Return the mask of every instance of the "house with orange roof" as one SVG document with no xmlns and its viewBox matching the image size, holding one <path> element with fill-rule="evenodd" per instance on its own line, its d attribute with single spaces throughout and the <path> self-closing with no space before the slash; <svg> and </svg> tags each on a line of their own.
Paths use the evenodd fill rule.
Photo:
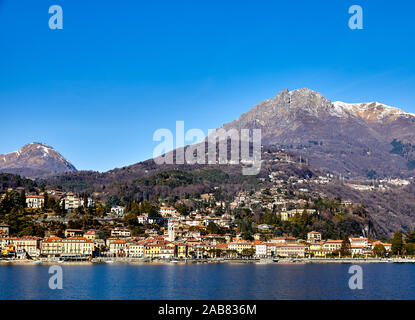
<svg viewBox="0 0 415 320">
<path fill-rule="evenodd" d="M 276 245 L 276 255 L 280 257 L 304 257 L 305 255 L 305 244 L 297 243 L 280 243 Z"/>
<path fill-rule="evenodd" d="M 40 251 L 41 255 L 50 257 L 53 256 L 60 256 L 64 254 L 76 255 L 87 256 L 92 256 L 94 249 L 94 242 L 85 238 L 81 237 L 71 237 L 62 239 L 58 237 L 49 237 L 49 238 L 42 240 L 40 244 Z"/>
<path fill-rule="evenodd" d="M 78 229 L 66 229 L 64 234 L 66 238 L 71 237 L 83 237 L 84 233 L 82 230 Z"/>
<path fill-rule="evenodd" d="M 254 241 L 255 251 L 255 256 L 259 258 L 266 258 L 268 255 L 267 244 L 264 242 L 258 241 Z"/>
<path fill-rule="evenodd" d="M 332 252 L 340 249 L 343 241 L 341 240 L 333 240 L 329 239 L 324 243 L 323 248 L 325 250 L 329 250 L 327 251 Z"/>
<path fill-rule="evenodd" d="M 26 204 L 28 208 L 37 209 L 39 209 L 43 207 L 44 205 L 44 196 L 36 195 L 28 195 L 26 198 Z"/>
<path fill-rule="evenodd" d="M 374 241 L 370 243 L 370 247 L 372 251 L 376 245 L 379 244 L 383 245 L 386 250 L 387 251 L 391 251 L 391 245 L 390 243 L 386 243 L 379 241 Z"/>
<path fill-rule="evenodd" d="M 240 254 L 244 251 L 242 250 L 251 249 L 253 248 L 253 244 L 251 242 L 244 240 L 237 240 L 239 241 L 230 242 L 228 246 L 229 250 L 235 250 Z"/>
</svg>

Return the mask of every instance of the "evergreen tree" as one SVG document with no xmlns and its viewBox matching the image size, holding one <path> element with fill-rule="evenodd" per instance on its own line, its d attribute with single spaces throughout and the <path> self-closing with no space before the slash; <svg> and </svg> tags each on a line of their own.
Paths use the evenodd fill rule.
<svg viewBox="0 0 415 320">
<path fill-rule="evenodd" d="M 343 241 L 340 249 L 340 253 L 342 257 L 351 256 L 351 244 L 348 238 L 349 237 L 345 237 Z"/>
<path fill-rule="evenodd" d="M 408 243 L 415 243 L 415 229 L 414 231 L 408 232 L 406 236 L 405 242 Z"/>
<path fill-rule="evenodd" d="M 27 207 L 26 201 L 26 197 L 25 190 L 22 190 L 20 194 L 21 205 L 25 208 Z"/>
<path fill-rule="evenodd" d="M 373 250 L 373 253 L 378 257 L 384 257 L 386 254 L 386 250 L 384 246 L 383 245 L 379 243 L 380 244 L 376 244 Z"/>
<path fill-rule="evenodd" d="M 88 196 L 86 193 L 83 197 L 83 205 L 86 210 L 88 207 Z"/>
<path fill-rule="evenodd" d="M 394 233 L 394 236 L 392 240 L 392 253 L 395 255 L 400 255 L 402 252 L 403 244 L 402 233 L 399 231 L 398 231 Z"/>
<path fill-rule="evenodd" d="M 48 209 L 49 207 L 49 197 L 47 193 L 48 192 L 44 192 L 44 203 L 43 205 L 44 209 Z"/>
</svg>

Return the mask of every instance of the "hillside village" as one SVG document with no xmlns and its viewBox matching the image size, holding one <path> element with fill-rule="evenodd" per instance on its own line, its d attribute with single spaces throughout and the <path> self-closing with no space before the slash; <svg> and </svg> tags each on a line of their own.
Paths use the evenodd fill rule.
<svg viewBox="0 0 415 320">
<path fill-rule="evenodd" d="M 174 201 L 131 201 L 123 205 L 104 203 L 94 198 L 98 195 L 77 194 L 48 188 L 27 192 L 24 187 L 10 188 L 0 196 L 0 245 L 2 258 L 7 260 L 64 261 L 100 259 L 136 259 L 145 261 L 186 259 L 203 260 L 232 259 L 236 260 L 273 259 L 279 258 L 380 257 L 415 254 L 415 245 L 408 234 L 404 243 L 402 233 L 396 232 L 394 239 L 375 239 L 370 231 L 370 222 L 365 214 L 363 206 L 350 200 L 330 199 L 324 194 L 309 190 L 305 182 L 295 177 L 280 179 L 281 172 L 274 172 L 269 175 L 272 186 L 255 190 L 239 192 L 229 200 L 223 198 L 218 187 L 209 193 L 199 194 Z M 318 184 L 328 184 L 332 178 L 328 175 L 317 177 L 307 183 Z"/>
</svg>

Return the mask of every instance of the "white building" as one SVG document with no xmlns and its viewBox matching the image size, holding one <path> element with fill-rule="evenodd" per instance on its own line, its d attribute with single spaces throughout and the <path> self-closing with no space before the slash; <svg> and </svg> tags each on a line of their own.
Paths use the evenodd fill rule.
<svg viewBox="0 0 415 320">
<path fill-rule="evenodd" d="M 171 207 L 162 206 L 159 211 L 160 215 L 164 217 L 165 216 L 173 216 L 177 214 L 177 210 L 175 208 Z"/>
<path fill-rule="evenodd" d="M 42 196 L 34 195 L 30 195 L 26 197 L 26 204 L 28 208 L 39 209 L 43 207 L 44 205 L 44 197 Z"/>
<path fill-rule="evenodd" d="M 143 257 L 144 255 L 144 247 L 145 241 L 141 241 L 143 242 L 136 242 L 127 244 L 126 248 L 129 257 Z"/>
<path fill-rule="evenodd" d="M 61 207 L 64 201 L 64 208 L 69 212 L 70 212 L 80 207 L 81 203 L 80 199 L 76 197 L 75 196 L 73 193 L 68 193 L 61 201 Z"/>
<path fill-rule="evenodd" d="M 267 257 L 267 244 L 265 243 L 256 243 L 255 246 L 256 254 L 255 252 L 256 257 L 260 258 L 264 258 Z"/>
<path fill-rule="evenodd" d="M 173 242 L 175 239 L 175 232 L 174 221 L 170 220 L 168 222 L 168 241 Z"/>
<path fill-rule="evenodd" d="M 125 207 L 119 206 L 115 206 L 111 208 L 111 213 L 112 213 L 118 216 L 124 216 L 125 212 Z"/>
<path fill-rule="evenodd" d="M 307 234 L 307 241 L 312 243 L 316 242 L 320 242 L 322 238 L 322 234 L 320 232 L 312 231 L 308 233 Z"/>
<path fill-rule="evenodd" d="M 65 205 L 65 210 L 69 212 L 71 212 L 76 209 L 82 206 L 84 206 L 84 200 L 77 197 L 72 193 L 68 193 L 61 201 L 60 203 L 61 207 L 64 201 Z M 88 200 L 87 207 L 90 208 L 94 207 L 94 201 L 90 198 L 88 198 Z"/>
<path fill-rule="evenodd" d="M 120 237 L 127 238 L 131 236 L 131 232 L 127 229 L 124 229 L 116 228 L 112 230 L 111 231 L 111 236 L 119 238 Z"/>
</svg>

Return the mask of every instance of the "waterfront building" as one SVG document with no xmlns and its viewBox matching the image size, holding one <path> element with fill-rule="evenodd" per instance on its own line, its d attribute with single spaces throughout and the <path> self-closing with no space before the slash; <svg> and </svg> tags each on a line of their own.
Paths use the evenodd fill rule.
<svg viewBox="0 0 415 320">
<path fill-rule="evenodd" d="M 246 249 L 252 249 L 253 246 L 251 242 L 244 240 L 240 240 L 233 242 L 229 243 L 228 248 L 230 250 L 235 250 L 240 254 Z"/>
<path fill-rule="evenodd" d="M 166 246 L 164 244 L 154 243 L 149 243 L 144 246 L 144 256 L 147 257 L 152 258 L 156 258 L 160 257 L 162 247 Z"/>
<path fill-rule="evenodd" d="M 41 249 L 41 255 L 50 257 L 55 256 L 59 256 L 64 253 L 63 252 L 63 246 L 62 239 L 58 237 L 49 237 L 49 238 L 42 240 L 40 245 Z"/>
<path fill-rule="evenodd" d="M 286 243 L 282 244 L 277 244 L 276 247 L 276 255 L 282 257 L 304 257 L 305 255 L 305 246 L 304 244 L 296 243 Z"/>
<path fill-rule="evenodd" d="M 65 254 L 85 256 L 91 256 L 94 250 L 94 242 L 85 238 L 81 237 L 71 237 L 63 239 L 58 237 L 51 237 L 41 241 L 40 246 L 41 251 L 41 255 L 46 256 L 60 256 Z"/>
<path fill-rule="evenodd" d="M 265 258 L 268 256 L 267 249 L 267 244 L 263 242 L 259 241 L 254 241 L 255 247 L 255 256 L 259 258 Z"/>
<path fill-rule="evenodd" d="M 186 258 L 188 255 L 188 246 L 184 243 L 176 243 L 175 246 L 175 256 L 179 258 Z"/>
<path fill-rule="evenodd" d="M 115 256 L 125 256 L 127 253 L 127 241 L 122 239 L 111 239 L 109 243 L 109 252 Z"/>
<path fill-rule="evenodd" d="M 126 246 L 127 253 L 129 257 L 143 257 L 144 255 L 144 247 L 147 242 L 148 241 L 143 240 L 138 242 L 128 243 Z"/>
<path fill-rule="evenodd" d="M 365 252 L 366 254 L 366 248 L 368 247 L 364 246 L 358 245 L 353 245 L 352 244 L 351 249 L 352 256 L 356 256 L 363 255 Z"/>
<path fill-rule="evenodd" d="M 92 256 L 92 254 L 94 250 L 94 242 L 85 238 L 81 237 L 69 237 L 71 238 L 62 239 L 63 245 L 63 254 L 71 254 L 85 256 Z"/>
<path fill-rule="evenodd" d="M 324 247 L 324 242 L 312 242 L 314 243 L 310 243 L 307 248 L 306 251 L 309 256 L 316 257 L 326 257 L 327 254 L 331 252 L 330 251 L 326 249 L 322 248 Z"/>
<path fill-rule="evenodd" d="M 323 248 L 323 249 L 329 251 L 327 252 L 332 252 L 340 249 L 342 244 L 342 240 L 333 240 L 329 239 L 324 243 Z"/>
<path fill-rule="evenodd" d="M 357 237 L 359 238 L 353 237 L 349 237 L 350 244 L 353 246 L 359 246 L 368 247 L 369 245 L 369 243 L 368 238 L 362 237 Z"/>
<path fill-rule="evenodd" d="M 25 236 L 26 237 L 17 238 L 13 238 L 16 240 L 12 240 L 12 243 L 14 243 L 16 248 L 16 250 L 21 250 L 26 253 L 31 257 L 35 257 L 40 255 L 40 246 L 41 238 L 37 237 Z"/>
<path fill-rule="evenodd" d="M 373 250 L 376 245 L 379 244 L 383 245 L 387 252 L 391 251 L 391 245 L 390 243 L 386 243 L 379 241 L 374 241 L 369 244 L 371 250 Z"/>
</svg>

